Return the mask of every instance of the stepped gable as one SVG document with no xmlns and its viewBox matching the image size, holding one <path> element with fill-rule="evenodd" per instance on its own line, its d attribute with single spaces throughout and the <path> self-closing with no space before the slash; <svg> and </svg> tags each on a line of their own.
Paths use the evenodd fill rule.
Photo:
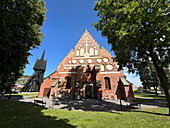
<svg viewBox="0 0 170 128">
<path fill-rule="evenodd" d="M 99 45 L 87 30 L 85 30 L 84 34 L 82 36 L 75 47 L 74 50 L 72 48 L 71 50 L 61 63 L 59 65 L 57 69 L 57 71 L 65 71 L 74 68 L 73 64 L 74 66 L 81 65 L 93 64 L 98 65 L 103 64 L 98 62 L 97 63 L 97 59 L 102 59 L 104 57 L 108 58 L 110 63 L 113 63 L 113 57 L 107 50 L 102 47 L 101 46 L 101 50 L 99 46 Z M 91 63 L 87 61 L 91 61 L 92 59 L 92 63 Z M 71 67 L 68 66 L 71 65 Z"/>
</svg>

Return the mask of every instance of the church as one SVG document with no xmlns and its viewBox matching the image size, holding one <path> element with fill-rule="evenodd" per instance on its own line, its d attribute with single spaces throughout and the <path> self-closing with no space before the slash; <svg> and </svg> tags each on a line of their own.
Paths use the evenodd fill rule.
<svg viewBox="0 0 170 128">
<path fill-rule="evenodd" d="M 118 71 L 119 66 L 117 62 L 113 61 L 113 57 L 107 50 L 102 47 L 100 48 L 96 41 L 93 38 L 89 32 L 86 29 L 84 33 L 77 44 L 74 49 L 71 50 L 58 66 L 56 71 L 55 71 L 44 79 L 39 92 L 39 97 L 48 97 L 50 98 L 52 94 L 59 98 L 72 98 L 76 99 L 83 98 L 87 98 L 108 99 L 123 99 L 134 98 L 134 95 L 132 87 L 133 84 L 126 80 L 123 75 L 123 71 Z"/>
</svg>

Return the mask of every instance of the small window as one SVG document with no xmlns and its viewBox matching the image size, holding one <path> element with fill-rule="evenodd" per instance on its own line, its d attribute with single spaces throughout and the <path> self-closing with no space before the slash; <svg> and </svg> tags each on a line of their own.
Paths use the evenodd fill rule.
<svg viewBox="0 0 170 128">
<path fill-rule="evenodd" d="M 109 89 L 110 91 L 111 87 L 110 82 L 110 78 L 108 77 L 103 78 L 105 79 L 105 89 Z"/>
<path fill-rule="evenodd" d="M 71 88 L 71 78 L 69 76 L 67 79 L 66 88 L 69 89 Z"/>
</svg>

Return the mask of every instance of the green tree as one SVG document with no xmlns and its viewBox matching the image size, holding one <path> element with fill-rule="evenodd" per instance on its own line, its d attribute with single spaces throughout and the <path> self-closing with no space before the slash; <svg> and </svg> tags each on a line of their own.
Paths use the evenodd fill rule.
<svg viewBox="0 0 170 128">
<path fill-rule="evenodd" d="M 29 51 L 36 47 L 40 45 L 41 41 L 42 41 L 43 35 L 41 32 L 41 27 L 46 18 L 45 16 L 46 12 L 45 3 L 43 0 L 1 0 L 0 3 L 0 88 L 2 89 L 12 85 L 23 73 L 23 70 L 28 62 L 27 58 L 31 55 Z"/>
<path fill-rule="evenodd" d="M 150 87 L 154 87 L 155 93 L 157 95 L 158 95 L 157 90 L 158 87 L 160 87 L 160 82 L 158 76 L 154 67 L 153 63 L 151 64 L 147 67 L 143 68 L 145 69 L 139 70 L 140 79 L 144 88 L 146 89 L 150 89 Z"/>
<path fill-rule="evenodd" d="M 169 10 L 170 6 L 170 0 L 98 0 L 95 5 L 94 10 L 98 11 L 99 21 L 93 24 L 97 30 L 102 30 L 102 35 L 108 37 L 108 43 L 111 44 L 112 48 L 116 55 L 116 59 L 120 66 L 119 70 L 123 67 L 128 67 L 129 72 L 133 73 L 138 70 L 142 70 L 142 68 L 149 66 L 149 58 L 152 60 L 162 87 L 164 90 L 168 102 L 169 112 L 170 115 L 170 85 L 169 80 L 164 70 L 164 66 L 165 68 L 169 67 L 170 57 L 170 14 Z"/>
<path fill-rule="evenodd" d="M 126 79 L 128 77 L 125 75 L 122 76 Z"/>
</svg>

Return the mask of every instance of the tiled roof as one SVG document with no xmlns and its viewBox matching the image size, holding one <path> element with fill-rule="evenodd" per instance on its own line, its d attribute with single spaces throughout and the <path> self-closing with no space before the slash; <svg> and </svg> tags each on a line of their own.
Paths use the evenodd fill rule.
<svg viewBox="0 0 170 128">
<path fill-rule="evenodd" d="M 60 78 L 56 78 L 56 79 L 51 85 L 51 87 L 55 87 L 58 82 Z"/>
<path fill-rule="evenodd" d="M 129 84 L 125 78 L 124 77 L 120 77 L 121 82 L 122 80 L 123 85 L 129 85 Z"/>
</svg>

